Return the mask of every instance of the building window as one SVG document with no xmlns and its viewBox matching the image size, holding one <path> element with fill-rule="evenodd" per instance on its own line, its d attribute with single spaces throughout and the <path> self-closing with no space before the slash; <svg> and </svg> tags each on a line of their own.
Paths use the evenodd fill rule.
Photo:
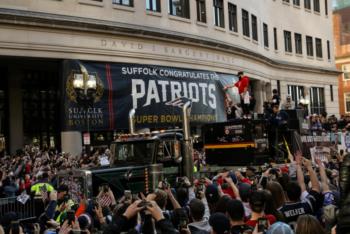
<svg viewBox="0 0 350 234">
<path fill-rule="evenodd" d="M 115 4 L 120 5 L 133 7 L 133 0 L 112 0 L 112 3 Z"/>
<path fill-rule="evenodd" d="M 328 0 L 325 0 L 325 14 L 327 17 L 328 13 Z"/>
<path fill-rule="evenodd" d="M 350 93 L 344 93 L 345 105 L 345 109 L 346 113 L 349 113 L 350 111 Z"/>
<path fill-rule="evenodd" d="M 160 0 L 146 0 L 146 10 L 158 12 L 161 12 L 161 9 Z"/>
<path fill-rule="evenodd" d="M 287 86 L 288 90 L 288 93 L 291 97 L 293 101 L 294 101 L 296 106 L 300 103 L 300 100 L 304 98 L 304 87 L 302 86 L 293 85 L 289 85 Z"/>
<path fill-rule="evenodd" d="M 291 54 L 292 50 L 292 46 L 291 33 L 290 31 L 284 31 L 284 36 L 285 46 L 285 50 L 286 52 L 290 52 Z"/>
<path fill-rule="evenodd" d="M 330 42 L 331 41 L 327 40 L 327 57 L 329 61 L 331 59 L 330 48 Z"/>
<path fill-rule="evenodd" d="M 311 87 L 313 88 L 310 88 L 310 104 L 311 114 L 320 114 L 324 112 L 325 110 L 325 103 L 324 92 L 324 88 L 315 87 Z"/>
<path fill-rule="evenodd" d="M 196 2 L 197 8 L 197 21 L 200 22 L 206 23 L 206 7 L 205 0 L 197 0 L 197 4 Z"/>
<path fill-rule="evenodd" d="M 250 37 L 249 19 L 249 15 L 248 11 L 247 11 L 243 9 L 242 10 L 242 18 L 243 34 L 245 36 Z"/>
<path fill-rule="evenodd" d="M 320 4 L 319 0 L 315 0 L 313 1 L 314 7 L 314 11 L 319 13 L 320 11 Z"/>
<path fill-rule="evenodd" d="M 171 15 L 178 16 L 180 17 L 189 19 L 190 17 L 190 9 L 189 0 L 169 0 L 169 10 Z"/>
<path fill-rule="evenodd" d="M 304 0 L 304 5 L 305 9 L 311 10 L 311 0 Z"/>
<path fill-rule="evenodd" d="M 215 18 L 215 26 L 221 27 L 224 28 L 224 17 L 223 4 L 223 0 L 214 0 L 213 3 Z"/>
<path fill-rule="evenodd" d="M 296 54 L 302 54 L 302 38 L 301 34 L 296 33 L 294 34 L 295 44 L 295 50 Z"/>
<path fill-rule="evenodd" d="M 343 66 L 342 64 L 343 78 L 345 80 L 350 80 L 350 64 L 344 64 Z"/>
<path fill-rule="evenodd" d="M 293 4 L 297 6 L 300 6 L 300 0 L 293 0 Z"/>
<path fill-rule="evenodd" d="M 258 34 L 257 21 L 257 17 L 255 15 L 251 15 L 252 23 L 252 36 L 253 40 L 258 41 Z"/>
<path fill-rule="evenodd" d="M 333 87 L 333 85 L 330 85 L 330 92 L 331 102 L 335 101 L 334 100 Z"/>
<path fill-rule="evenodd" d="M 283 2 L 289 3 L 291 1 L 287 0 L 283 0 Z"/>
<path fill-rule="evenodd" d="M 306 36 L 306 44 L 307 52 L 307 56 L 313 56 L 313 41 L 312 37 L 308 36 Z"/>
<path fill-rule="evenodd" d="M 274 28 L 274 46 L 275 50 L 278 50 L 278 43 L 277 34 L 277 30 L 278 29 Z"/>
<path fill-rule="evenodd" d="M 268 25 L 264 23 L 263 26 L 264 43 L 265 48 L 266 47 L 269 47 L 269 43 L 268 32 Z"/>
<path fill-rule="evenodd" d="M 321 58 L 323 57 L 322 52 L 322 40 L 318 38 L 315 38 L 316 50 L 316 57 Z"/>
<path fill-rule="evenodd" d="M 238 32 L 237 25 L 237 6 L 231 3 L 228 3 L 228 7 L 229 21 L 229 28 L 231 31 Z"/>
</svg>

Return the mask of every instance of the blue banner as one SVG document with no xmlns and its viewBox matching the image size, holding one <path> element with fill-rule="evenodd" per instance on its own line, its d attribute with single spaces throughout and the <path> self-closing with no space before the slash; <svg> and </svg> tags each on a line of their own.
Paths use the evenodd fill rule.
<svg viewBox="0 0 350 234">
<path fill-rule="evenodd" d="M 136 129 L 145 128 L 164 128 L 182 125 L 181 106 L 186 100 L 192 100 L 191 121 L 191 126 L 214 122 L 226 121 L 224 85 L 232 84 L 238 80 L 237 76 L 206 71 L 149 65 L 94 62 L 71 60 L 65 60 L 63 66 L 63 123 L 62 130 L 98 131 L 122 129 L 128 129 L 128 113 L 133 107 L 136 111 L 135 119 Z M 87 106 L 83 104 L 73 84 L 77 78 L 84 78 L 85 82 L 90 78 L 97 79 L 97 90 L 85 92 L 93 97 L 93 105 Z"/>
</svg>

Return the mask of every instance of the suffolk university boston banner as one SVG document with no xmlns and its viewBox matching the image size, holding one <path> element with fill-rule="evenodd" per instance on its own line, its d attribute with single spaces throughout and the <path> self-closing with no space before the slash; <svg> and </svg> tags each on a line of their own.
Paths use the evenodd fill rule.
<svg viewBox="0 0 350 234">
<path fill-rule="evenodd" d="M 128 113 L 133 107 L 136 111 L 135 119 L 137 128 L 158 128 L 174 126 L 181 126 L 182 120 L 180 104 L 188 99 L 192 100 L 191 125 L 195 125 L 226 120 L 223 89 L 224 85 L 233 83 L 237 80 L 236 76 L 212 72 L 150 65 L 91 62 L 72 60 L 65 60 L 63 67 L 63 108 L 64 112 L 62 128 L 67 131 L 72 130 L 105 130 L 128 129 Z M 97 79 L 97 89 L 93 93 L 94 102 L 92 106 L 86 107 L 80 102 L 73 86 L 74 79 L 83 78 L 87 81 L 89 77 Z"/>
</svg>

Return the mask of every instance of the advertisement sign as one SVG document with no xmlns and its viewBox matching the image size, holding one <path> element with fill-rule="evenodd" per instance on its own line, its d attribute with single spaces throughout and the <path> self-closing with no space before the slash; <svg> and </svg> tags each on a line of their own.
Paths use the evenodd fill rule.
<svg viewBox="0 0 350 234">
<path fill-rule="evenodd" d="M 238 80 L 237 76 L 205 71 L 158 66 L 154 65 L 127 64 L 77 61 L 73 60 L 65 60 L 63 67 L 63 105 L 64 114 L 62 126 L 64 130 L 101 130 L 128 129 L 128 113 L 133 107 L 136 111 L 135 120 L 136 129 L 145 128 L 163 128 L 181 126 L 182 122 L 181 106 L 188 100 L 192 100 L 191 119 L 191 126 L 214 122 L 226 121 L 223 87 L 228 84 L 233 84 Z M 84 105 L 82 95 L 91 95 L 94 104 L 88 106 Z M 89 89 L 89 79 L 96 80 L 96 90 Z M 80 92 L 76 89 L 77 83 L 84 89 Z"/>
</svg>

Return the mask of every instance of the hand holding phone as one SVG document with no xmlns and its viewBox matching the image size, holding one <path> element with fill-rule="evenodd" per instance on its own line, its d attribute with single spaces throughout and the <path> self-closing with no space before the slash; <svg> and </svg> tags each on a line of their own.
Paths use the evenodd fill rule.
<svg viewBox="0 0 350 234">
<path fill-rule="evenodd" d="M 258 224 L 258 232 L 260 232 L 265 233 L 268 228 L 268 220 L 265 218 L 259 218 L 258 221 L 257 226 Z"/>
</svg>

